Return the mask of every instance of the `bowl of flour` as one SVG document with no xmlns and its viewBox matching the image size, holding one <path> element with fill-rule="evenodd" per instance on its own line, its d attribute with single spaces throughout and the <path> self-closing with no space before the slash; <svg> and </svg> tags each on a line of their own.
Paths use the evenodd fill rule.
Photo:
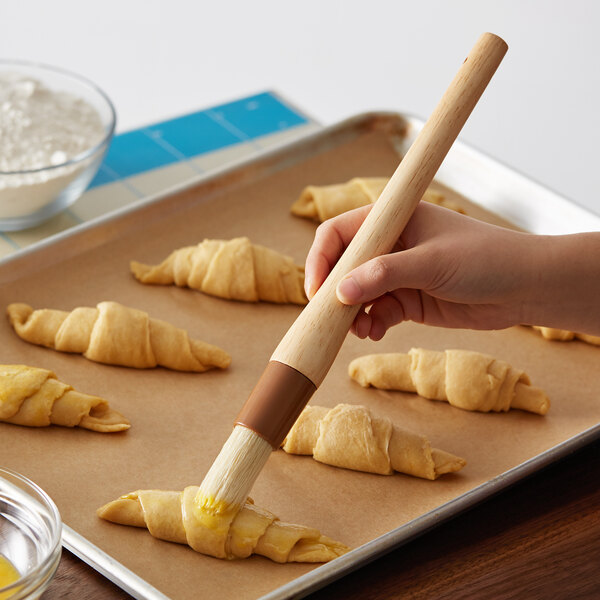
<svg viewBox="0 0 600 600">
<path fill-rule="evenodd" d="M 19 61 L 0 61 L 0 231 L 14 231 L 36 226 L 64 210 L 76 201 L 94 178 L 113 137 L 116 121 L 115 111 L 109 97 L 93 83 L 77 75 L 53 67 Z"/>
</svg>

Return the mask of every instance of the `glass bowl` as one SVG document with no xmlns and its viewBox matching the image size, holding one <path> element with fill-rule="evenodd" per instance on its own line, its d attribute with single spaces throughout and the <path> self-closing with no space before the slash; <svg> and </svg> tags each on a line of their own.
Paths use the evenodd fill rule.
<svg viewBox="0 0 600 600">
<path fill-rule="evenodd" d="M 7 560 L 18 571 L 20 578 L 7 586 L 0 583 L 0 600 L 36 599 L 40 597 L 49 584 L 58 566 L 62 550 L 61 539 L 62 523 L 57 507 L 47 494 L 32 481 L 10 469 L 0 468 L 0 560 L 6 565 Z"/>
<path fill-rule="evenodd" d="M 79 98 L 97 111 L 102 128 L 90 146 L 79 151 L 76 155 L 60 160 L 61 152 L 53 154 L 52 164 L 38 165 L 34 168 L 3 170 L 0 164 L 0 231 L 13 231 L 35 226 L 55 215 L 75 202 L 91 182 L 100 165 L 113 137 L 116 123 L 116 115 L 112 102 L 95 84 L 81 77 L 58 68 L 29 62 L 0 60 L 0 93 L 5 90 L 5 94 L 14 93 L 14 80 L 17 75 L 22 78 L 19 94 L 24 95 L 37 87 L 36 93 L 56 92 L 68 94 L 70 99 Z M 0 114 L 0 136 L 5 135 L 8 141 L 11 127 L 17 143 L 23 138 L 14 134 L 20 125 L 8 111 L 12 110 L 10 101 L 3 100 L 0 94 L 0 111 L 5 111 L 4 115 Z M 72 134 L 77 136 L 77 130 L 73 127 Z M 37 151 L 34 143 L 30 151 Z M 24 152 L 14 151 L 19 156 Z"/>
</svg>

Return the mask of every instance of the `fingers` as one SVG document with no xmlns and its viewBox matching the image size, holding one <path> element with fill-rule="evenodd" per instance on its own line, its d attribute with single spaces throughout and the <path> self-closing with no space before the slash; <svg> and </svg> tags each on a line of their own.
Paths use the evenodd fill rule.
<svg viewBox="0 0 600 600">
<path fill-rule="evenodd" d="M 371 328 L 368 334 L 371 339 L 375 341 L 382 339 L 389 328 L 405 320 L 405 312 L 402 304 L 394 297 L 390 295 L 386 295 L 378 299 L 371 308 L 370 314 L 371 318 Z"/>
<path fill-rule="evenodd" d="M 378 298 L 372 305 L 369 312 L 371 320 L 371 328 L 367 335 L 375 341 L 380 340 L 389 328 L 401 322 L 409 320 L 418 323 L 425 323 L 426 310 L 432 311 L 431 304 L 435 304 L 435 300 L 423 294 L 417 289 L 402 289 Z"/>
<path fill-rule="evenodd" d="M 337 296 L 340 301 L 347 305 L 366 304 L 387 293 L 400 288 L 422 289 L 427 290 L 431 285 L 434 275 L 431 268 L 432 263 L 430 258 L 425 260 L 426 252 L 418 248 L 403 251 L 378 257 L 367 262 L 350 272 L 337 286 Z M 424 267 L 426 263 L 429 268 Z"/>
<path fill-rule="evenodd" d="M 314 241 L 308 254 L 305 265 L 305 280 L 304 285 L 307 296 L 310 300 L 319 288 L 351 240 L 371 209 L 372 205 L 353 210 L 326 221 L 317 228 Z"/>
<path fill-rule="evenodd" d="M 391 295 L 385 295 L 378 299 L 366 310 L 363 306 L 355 319 L 350 331 L 355 335 L 361 339 L 368 337 L 375 341 L 382 339 L 389 328 L 409 318 L 401 300 Z M 419 294 L 414 290 L 406 291 L 411 294 Z M 415 312 L 422 314 L 419 310 Z"/>
<path fill-rule="evenodd" d="M 371 316 L 366 312 L 363 306 L 360 311 L 356 317 L 350 330 L 354 334 L 361 339 L 365 339 L 370 333 L 372 323 Z"/>
<path fill-rule="evenodd" d="M 368 337 L 375 341 L 381 340 L 389 328 L 405 320 L 410 320 L 422 322 L 423 314 L 420 293 L 416 290 L 402 290 L 397 294 L 387 294 L 379 298 L 367 307 L 363 306 L 355 319 L 350 331 L 361 339 Z"/>
<path fill-rule="evenodd" d="M 368 337 L 374 341 L 378 341 L 383 338 L 387 330 L 399 323 L 409 320 L 418 323 L 423 323 L 427 321 L 434 321 L 430 324 L 447 325 L 445 318 L 440 318 L 438 300 L 420 292 L 416 289 L 401 289 L 381 296 L 367 306 L 366 311 L 364 306 L 356 318 L 351 331 L 361 339 Z"/>
</svg>

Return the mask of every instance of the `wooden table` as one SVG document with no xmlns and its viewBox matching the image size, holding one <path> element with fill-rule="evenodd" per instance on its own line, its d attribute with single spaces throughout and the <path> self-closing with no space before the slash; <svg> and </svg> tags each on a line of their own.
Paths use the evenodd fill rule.
<svg viewBox="0 0 600 600">
<path fill-rule="evenodd" d="M 310 596 L 311 600 L 339 598 L 352 599 L 426 598 L 445 599 L 469 598 L 501 600 L 510 598 L 545 599 L 600 599 L 600 440 L 593 443 L 476 507 Z M 58 571 L 42 600 L 107 600 L 131 597 L 65 550 Z"/>
</svg>

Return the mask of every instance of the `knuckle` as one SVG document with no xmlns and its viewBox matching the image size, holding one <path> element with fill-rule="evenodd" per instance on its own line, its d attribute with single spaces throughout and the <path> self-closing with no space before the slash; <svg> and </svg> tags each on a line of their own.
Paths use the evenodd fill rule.
<svg viewBox="0 0 600 600">
<path fill-rule="evenodd" d="M 388 265 L 386 261 L 381 257 L 377 257 L 370 262 L 367 271 L 367 276 L 370 282 L 381 285 L 386 282 L 390 274 L 390 270 Z"/>
</svg>

